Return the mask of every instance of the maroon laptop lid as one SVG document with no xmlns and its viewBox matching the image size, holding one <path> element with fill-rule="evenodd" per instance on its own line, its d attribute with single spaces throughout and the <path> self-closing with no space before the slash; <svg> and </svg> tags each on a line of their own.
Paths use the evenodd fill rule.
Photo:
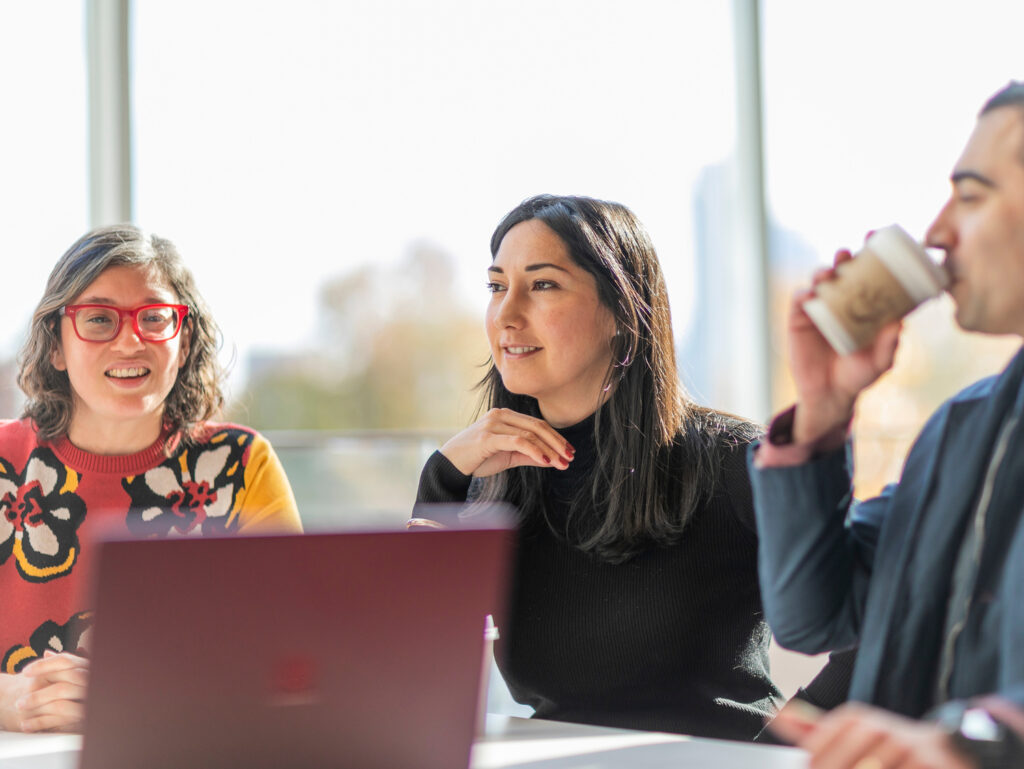
<svg viewBox="0 0 1024 769">
<path fill-rule="evenodd" d="M 480 529 L 163 540 L 103 543 L 96 585 L 96 621 L 92 643 L 91 674 L 81 766 L 85 769 L 216 767 L 328 767 L 449 769 L 467 766 L 473 737 L 486 614 L 502 624 L 512 532 L 501 529 Z"/>
</svg>

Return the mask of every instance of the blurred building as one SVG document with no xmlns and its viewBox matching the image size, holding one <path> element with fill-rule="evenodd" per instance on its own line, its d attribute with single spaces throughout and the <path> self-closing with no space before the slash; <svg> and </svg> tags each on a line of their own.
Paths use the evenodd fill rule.
<svg viewBox="0 0 1024 769">
<path fill-rule="evenodd" d="M 1019 339 L 965 333 L 956 326 L 948 296 L 917 309 L 907 320 L 894 367 L 861 397 L 855 422 L 855 489 L 859 498 L 876 494 L 885 484 L 896 480 L 912 441 L 937 405 L 971 382 L 1000 370 L 1019 346 Z M 705 167 L 694 189 L 695 275 L 696 285 L 694 319 L 677 355 L 687 388 L 699 403 L 729 410 L 734 378 L 745 376 L 741 361 L 737 362 L 728 340 L 747 326 L 743 320 L 744 308 L 735 306 L 730 294 L 734 223 L 731 202 L 734 198 L 735 176 L 728 162 Z M 817 254 L 799 233 L 769 218 L 771 348 L 770 355 L 773 411 L 793 402 L 794 394 L 788 370 L 785 331 L 790 300 L 796 288 L 808 284 L 814 270 L 831 262 L 831 254 Z M 764 415 L 742 414 L 750 418 L 763 419 Z"/>
<path fill-rule="evenodd" d="M 735 172 L 729 162 L 704 167 L 694 188 L 694 278 L 696 286 L 692 321 L 678 351 L 678 357 L 685 384 L 693 397 L 703 404 L 731 410 L 730 398 L 735 378 L 743 375 L 742 367 L 737 365 L 729 340 L 750 326 L 744 319 L 744 308 L 735 306 L 730 288 L 735 278 L 730 271 L 732 251 L 737 247 L 732 235 L 735 230 Z M 779 391 L 783 388 L 778 380 L 783 367 L 781 324 L 785 317 L 785 307 L 794 288 L 806 280 L 820 260 L 806 241 L 796 232 L 780 225 L 768 216 L 768 239 L 771 279 L 769 304 L 772 318 L 772 348 L 769 355 L 773 383 L 772 404 L 780 403 Z M 762 418 L 766 415 L 744 414 L 751 418 Z"/>
</svg>

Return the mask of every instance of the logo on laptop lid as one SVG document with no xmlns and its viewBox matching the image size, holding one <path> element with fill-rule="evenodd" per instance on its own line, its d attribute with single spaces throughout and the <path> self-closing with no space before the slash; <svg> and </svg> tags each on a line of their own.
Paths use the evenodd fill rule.
<svg viewBox="0 0 1024 769">
<path fill-rule="evenodd" d="M 316 661 L 307 655 L 291 654 L 274 659 L 270 669 L 268 702 L 271 706 L 282 707 L 309 705 L 317 703 L 321 698 L 318 685 L 319 676 Z"/>
</svg>

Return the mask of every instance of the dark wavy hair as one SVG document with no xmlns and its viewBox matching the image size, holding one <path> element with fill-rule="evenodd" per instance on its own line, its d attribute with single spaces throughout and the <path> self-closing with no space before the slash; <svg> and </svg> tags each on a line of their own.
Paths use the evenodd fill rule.
<svg viewBox="0 0 1024 769">
<path fill-rule="evenodd" d="M 168 240 L 144 233 L 134 225 L 122 224 L 94 229 L 81 237 L 60 258 L 50 274 L 44 293 L 33 314 L 29 336 L 19 355 L 18 383 L 28 398 L 22 416 L 32 419 L 41 438 L 49 440 L 68 434 L 73 412 L 72 393 L 67 373 L 53 367 L 52 355 L 60 339 L 59 309 L 74 300 L 107 268 L 115 266 L 154 268 L 169 283 L 179 301 L 190 308 L 182 332 L 190 335 L 188 355 L 164 404 L 164 423 L 180 438 L 188 441 L 197 425 L 213 416 L 223 405 L 222 385 L 224 372 L 216 358 L 221 335 L 206 303 L 196 287 L 193 275 L 185 266 L 175 246 Z"/>
<path fill-rule="evenodd" d="M 479 480 L 475 491 L 479 501 L 504 500 L 518 506 L 528 517 L 538 510 L 556 534 L 567 538 L 575 546 L 609 562 L 623 562 L 648 545 L 668 545 L 678 539 L 697 506 L 713 493 L 720 469 L 722 445 L 751 440 L 759 431 L 751 423 L 698 406 L 688 398 L 678 378 L 668 297 L 657 255 L 645 228 L 628 208 L 620 204 L 585 197 L 541 195 L 527 199 L 505 216 L 492 235 L 490 246 L 493 259 L 506 235 L 516 224 L 536 218 L 560 236 L 574 262 L 595 277 L 599 299 L 613 314 L 616 326 L 612 360 L 603 384 L 612 393 L 595 417 L 594 427 L 597 456 L 588 483 L 578 490 L 570 507 L 568 527 L 555 528 L 548 518 L 542 468 L 522 466 Z M 536 399 L 507 391 L 492 358 L 481 384 L 483 408 L 506 408 L 541 417 Z M 587 510 L 598 510 L 598 524 L 587 523 Z"/>
</svg>

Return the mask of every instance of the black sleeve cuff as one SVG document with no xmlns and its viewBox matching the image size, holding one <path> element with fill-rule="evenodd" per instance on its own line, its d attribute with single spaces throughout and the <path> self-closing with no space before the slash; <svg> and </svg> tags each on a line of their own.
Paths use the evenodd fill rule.
<svg viewBox="0 0 1024 769">
<path fill-rule="evenodd" d="M 429 504 L 460 503 L 466 500 L 472 477 L 462 473 L 439 451 L 435 451 L 427 461 L 421 473 L 416 501 L 417 504 Z"/>
<path fill-rule="evenodd" d="M 794 699 L 800 699 L 822 710 L 831 710 L 847 700 L 856 654 L 856 648 L 831 653 L 827 663 L 813 680 L 794 695 Z"/>
</svg>

